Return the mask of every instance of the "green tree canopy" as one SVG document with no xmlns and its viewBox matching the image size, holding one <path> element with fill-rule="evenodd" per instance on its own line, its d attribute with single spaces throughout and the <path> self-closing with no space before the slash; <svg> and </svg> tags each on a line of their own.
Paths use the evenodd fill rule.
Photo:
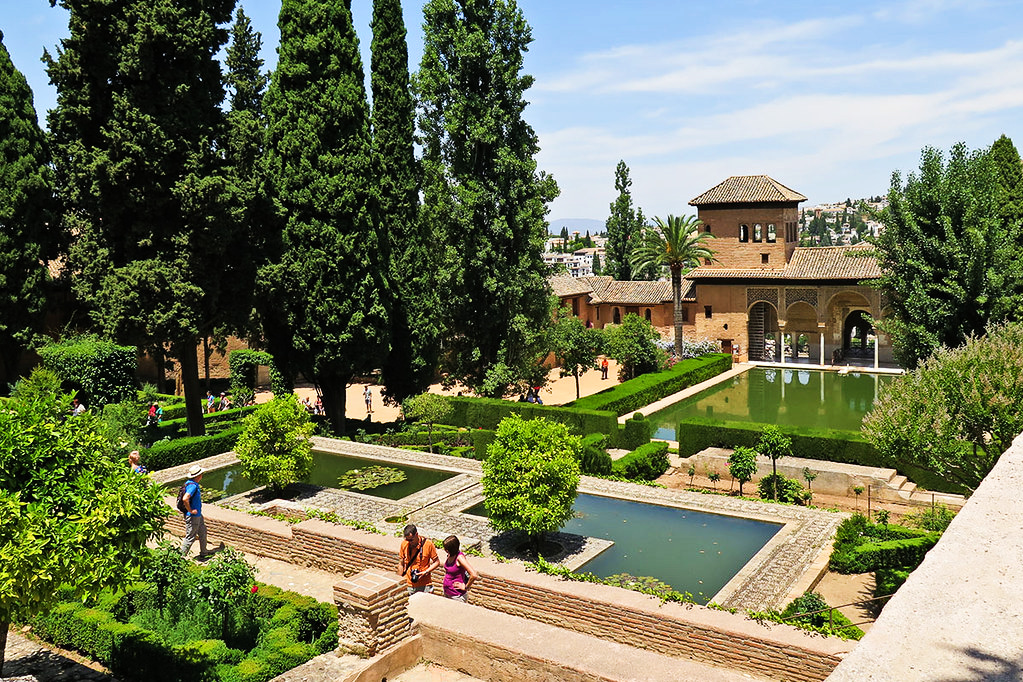
<svg viewBox="0 0 1023 682">
<path fill-rule="evenodd" d="M 483 484 L 484 503 L 491 525 L 498 529 L 519 531 L 531 537 L 536 547 L 543 533 L 557 530 L 571 517 L 580 477 L 579 461 L 582 454 L 581 437 L 570 435 L 565 425 L 541 419 L 525 420 L 514 414 L 501 421 L 483 464 Z"/>
<path fill-rule="evenodd" d="M 623 160 L 619 160 L 615 173 L 615 188 L 619 195 L 610 206 L 610 214 L 605 223 L 607 238 L 605 249 L 605 261 L 602 268 L 602 274 L 617 280 L 633 280 L 633 272 L 631 256 L 634 244 L 640 237 L 644 222 L 640 211 L 639 216 L 633 208 L 631 192 L 632 181 L 629 176 L 629 169 Z"/>
<path fill-rule="evenodd" d="M 886 227 L 874 241 L 882 276 L 874 284 L 887 294 L 892 314 L 876 324 L 890 335 L 899 362 L 910 368 L 942 346 L 954 347 L 962 344 L 969 335 L 982 333 L 1003 292 L 992 277 L 998 245 L 1004 241 L 1004 230 L 998 211 L 996 175 L 987 152 L 971 152 L 961 143 L 952 148 L 947 163 L 939 149 L 924 148 L 919 173 L 911 173 L 904 184 L 898 173 L 893 174 L 887 205 L 880 218 Z"/>
<path fill-rule="evenodd" d="M 9 622 L 46 611 L 63 588 L 81 597 L 127 583 L 144 556 L 146 542 L 162 533 L 163 520 L 169 510 L 159 489 L 144 476 L 133 473 L 123 460 L 112 458 L 113 445 L 100 434 L 99 420 L 89 413 L 73 418 L 66 418 L 71 396 L 20 389 L 14 399 L 0 403 L 0 645 L 5 641 Z M 0 646 L 0 667 L 3 660 Z"/>
<path fill-rule="evenodd" d="M 895 463 L 909 462 L 970 489 L 976 487 L 1023 428 L 1023 323 L 993 325 L 985 336 L 969 337 L 964 345 L 956 349 L 940 348 L 915 369 L 884 386 L 873 409 L 863 421 L 864 435 L 881 453 Z"/>
<path fill-rule="evenodd" d="M 675 340 L 675 354 L 678 359 L 682 357 L 684 311 L 682 303 L 681 284 L 683 274 L 700 264 L 700 260 L 713 259 L 713 252 L 705 242 L 714 237 L 710 232 L 700 232 L 701 221 L 693 216 L 679 217 L 668 215 L 666 220 L 655 217 L 655 226 L 643 230 L 631 253 L 631 262 L 634 270 L 652 269 L 659 273 L 664 267 L 669 270 L 672 285 Z"/>
<path fill-rule="evenodd" d="M 284 0 L 280 14 L 281 41 L 278 64 L 264 102 L 268 123 L 267 154 L 271 189 L 285 216 L 279 249 L 259 272 L 260 313 L 270 349 L 283 368 L 296 368 L 317 385 L 333 431 L 344 431 L 346 384 L 358 373 L 378 368 L 385 355 L 389 329 L 387 303 L 391 297 L 376 223 L 379 200 L 375 178 L 379 169 L 373 155 L 363 70 L 348 4 L 343 0 Z"/>
<path fill-rule="evenodd" d="M 741 446 L 735 448 L 728 458 L 728 466 L 730 475 L 739 482 L 739 495 L 742 496 L 743 484 L 750 481 L 757 470 L 756 459 L 756 451 L 748 447 Z"/>
<path fill-rule="evenodd" d="M 415 111 L 410 86 L 406 29 L 399 0 L 373 0 L 371 63 L 373 147 L 380 159 L 381 171 L 378 180 L 380 191 L 380 224 L 387 227 L 383 232 L 394 297 L 390 319 L 391 327 L 390 351 L 382 368 L 386 394 L 399 402 L 424 390 L 433 381 L 437 366 L 441 328 L 440 304 L 437 287 L 437 266 L 443 254 L 436 241 L 429 222 L 419 217 L 419 169 L 414 154 Z"/>
<path fill-rule="evenodd" d="M 574 376 L 577 398 L 581 398 L 579 380 L 580 374 L 594 367 L 597 358 L 600 353 L 603 338 L 599 330 L 587 328 L 581 319 L 574 316 L 568 308 L 563 308 L 558 311 L 558 315 L 551 333 L 551 349 L 560 364 L 560 373 L 561 377 Z"/>
<path fill-rule="evenodd" d="M 48 117 L 58 187 L 65 205 L 64 228 L 72 240 L 68 261 L 75 293 L 88 307 L 95 327 L 105 336 L 161 353 L 166 342 L 181 364 L 190 435 L 203 433 L 196 352 L 198 339 L 209 336 L 237 311 L 237 288 L 246 286 L 234 273 L 240 228 L 230 215 L 234 203 L 233 190 L 216 147 L 223 134 L 223 78 L 216 55 L 225 43 L 234 0 L 181 3 L 176 0 L 61 0 L 59 4 L 70 12 L 70 35 L 61 41 L 56 60 L 46 53 L 49 77 L 57 89 L 57 104 Z"/>
<path fill-rule="evenodd" d="M 661 369 L 665 362 L 665 353 L 656 345 L 656 340 L 660 338 L 657 332 L 649 322 L 633 313 L 626 315 L 621 324 L 606 327 L 602 330 L 604 337 L 604 352 L 620 364 L 620 379 L 624 381 L 640 375 Z"/>
<path fill-rule="evenodd" d="M 791 456 L 791 438 L 783 433 L 777 425 L 770 424 L 763 428 L 756 449 L 758 453 L 771 459 L 772 463 L 772 481 L 773 499 L 778 500 L 778 478 L 776 466 L 777 460 L 784 456 Z"/>
<path fill-rule="evenodd" d="M 450 374 L 485 395 L 503 395 L 511 382 L 534 369 L 553 313 L 542 252 L 547 233 L 548 204 L 559 194 L 555 180 L 537 168 L 538 138 L 523 117 L 525 94 L 534 79 L 522 73 L 523 55 L 532 39 L 529 26 L 515 1 L 499 0 L 429 0 L 424 9 L 424 52 L 414 85 L 418 96 L 420 140 L 422 146 L 424 217 L 444 250 L 440 290 L 447 327 L 444 363 Z"/>
<path fill-rule="evenodd" d="M 258 407 L 246 420 L 245 428 L 235 447 L 245 476 L 258 485 L 264 485 L 279 491 L 291 483 L 300 481 L 308 475 L 312 466 L 311 443 L 309 439 L 313 430 L 308 413 L 292 393 L 274 399 Z"/>
<path fill-rule="evenodd" d="M 429 450 L 432 454 L 432 429 L 434 424 L 441 422 L 451 414 L 453 409 L 447 398 L 437 394 L 427 392 L 407 398 L 402 405 L 402 410 L 406 419 L 427 423 L 429 432 Z"/>
<path fill-rule="evenodd" d="M 23 74 L 14 67 L 0 32 L 0 377 L 13 383 L 22 351 L 29 346 L 40 324 L 46 301 L 47 270 L 41 261 L 54 256 L 56 222 L 49 152 L 34 109 L 32 92 Z"/>
</svg>

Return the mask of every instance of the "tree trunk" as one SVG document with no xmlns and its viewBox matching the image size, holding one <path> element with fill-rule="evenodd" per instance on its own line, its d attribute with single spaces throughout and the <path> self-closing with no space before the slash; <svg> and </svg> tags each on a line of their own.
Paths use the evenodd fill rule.
<svg viewBox="0 0 1023 682">
<path fill-rule="evenodd" d="M 345 386 L 347 382 L 339 377 L 332 377 L 325 380 L 317 382 L 322 394 L 324 412 L 329 422 L 331 430 L 336 436 L 345 433 L 346 424 L 345 419 L 346 397 Z"/>
<path fill-rule="evenodd" d="M 209 349 L 209 337 L 204 336 L 202 340 L 204 353 L 204 375 L 205 389 L 210 392 L 210 372 Z"/>
<path fill-rule="evenodd" d="M 579 400 L 580 398 L 580 391 L 579 370 L 578 365 L 574 368 L 573 372 L 575 379 L 576 395 L 577 393 L 576 399 Z"/>
<path fill-rule="evenodd" d="M 193 338 L 176 342 L 173 346 L 173 350 L 179 361 L 184 392 L 188 435 L 193 436 L 205 435 L 201 391 L 199 384 L 197 354 L 197 339 Z"/>
<path fill-rule="evenodd" d="M 682 355 L 683 313 L 681 297 L 681 287 L 682 271 L 680 267 L 671 267 L 671 273 L 673 300 L 673 316 L 675 335 L 675 354 L 676 360 L 680 360 Z"/>
<path fill-rule="evenodd" d="M 10 625 L 9 621 L 4 620 L 0 622 L 0 676 L 3 676 L 3 668 L 5 661 L 5 652 L 9 629 Z"/>
<path fill-rule="evenodd" d="M 166 389 L 166 354 L 162 343 L 155 352 L 155 359 L 157 367 L 157 384 L 158 392 L 164 393 Z"/>
</svg>

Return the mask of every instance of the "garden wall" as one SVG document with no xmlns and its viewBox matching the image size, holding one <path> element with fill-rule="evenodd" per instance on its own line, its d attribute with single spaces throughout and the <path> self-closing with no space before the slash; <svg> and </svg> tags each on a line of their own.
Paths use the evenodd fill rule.
<svg viewBox="0 0 1023 682">
<path fill-rule="evenodd" d="M 811 682 L 825 679 L 852 643 L 813 636 L 795 628 L 777 625 L 762 626 L 741 616 L 693 605 L 660 602 L 657 598 L 609 586 L 573 582 L 526 571 L 522 565 L 472 558 L 481 576 L 471 598 L 476 605 L 675 657 L 738 668 L 777 679 Z M 246 552 L 263 555 L 348 576 L 367 568 L 396 571 L 399 537 L 372 534 L 312 519 L 294 525 L 208 505 L 205 510 L 211 542 L 222 541 Z M 167 524 L 168 530 L 180 537 L 185 529 L 180 514 L 173 514 Z M 435 572 L 435 590 L 440 588 L 440 572 Z"/>
</svg>

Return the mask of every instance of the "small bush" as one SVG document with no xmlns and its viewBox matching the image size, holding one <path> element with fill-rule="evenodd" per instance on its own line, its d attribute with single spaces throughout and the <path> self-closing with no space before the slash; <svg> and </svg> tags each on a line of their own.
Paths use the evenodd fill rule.
<svg viewBox="0 0 1023 682">
<path fill-rule="evenodd" d="M 948 508 L 946 505 L 940 503 L 934 507 L 912 514 L 908 515 L 902 520 L 907 524 L 915 528 L 919 528 L 925 530 L 939 532 L 944 532 L 956 516 L 956 512 Z"/>
<path fill-rule="evenodd" d="M 864 633 L 837 609 L 822 611 L 830 607 L 820 594 L 813 592 L 806 592 L 786 606 L 781 615 L 788 623 L 808 625 L 828 634 L 834 634 L 847 639 L 860 640 Z M 796 617 L 798 614 L 809 614 Z M 816 611 L 820 613 L 810 613 Z"/>
<path fill-rule="evenodd" d="M 583 474 L 599 476 L 611 473 L 613 464 L 612 459 L 605 449 L 609 438 L 603 434 L 591 434 L 583 438 L 580 465 Z"/>
<path fill-rule="evenodd" d="M 151 472 L 195 461 L 226 452 L 233 449 L 244 428 L 243 424 L 237 424 L 222 432 L 212 435 L 179 438 L 174 440 L 156 442 L 142 454 L 142 461 Z"/>
<path fill-rule="evenodd" d="M 660 441 L 654 441 L 641 446 L 613 463 L 612 469 L 613 473 L 630 479 L 654 480 L 665 472 L 669 465 L 667 453 L 668 448 L 667 443 Z"/>
<path fill-rule="evenodd" d="M 549 421 L 565 424 L 573 434 L 588 435 L 594 433 L 602 433 L 614 436 L 618 433 L 617 415 L 612 412 L 542 405 L 496 399 L 459 397 L 448 397 L 452 411 L 444 420 L 446 424 L 472 429 L 495 430 L 501 421 L 512 414 L 517 414 L 524 420 L 543 418 Z"/>
<path fill-rule="evenodd" d="M 774 484 L 777 479 L 777 501 L 787 503 L 795 503 L 803 501 L 803 489 L 801 484 L 797 480 L 788 478 L 780 474 L 769 474 L 761 479 L 758 483 L 758 492 L 761 499 L 775 499 L 774 496 L 775 489 Z"/>
<path fill-rule="evenodd" d="M 625 423 L 618 441 L 615 445 L 623 449 L 633 450 L 651 441 L 652 426 L 642 413 L 636 412 L 632 418 L 628 419 Z"/>
<path fill-rule="evenodd" d="M 829 567 L 838 573 L 851 574 L 868 572 L 883 568 L 913 569 L 922 561 L 927 552 L 940 539 L 940 533 L 913 529 L 891 524 L 887 525 L 873 524 L 859 513 L 842 522 L 838 528 Z"/>
<path fill-rule="evenodd" d="M 905 582 L 911 572 L 910 570 L 902 569 L 881 568 L 875 571 L 875 578 L 874 597 L 880 597 L 887 596 L 895 593 Z"/>
</svg>

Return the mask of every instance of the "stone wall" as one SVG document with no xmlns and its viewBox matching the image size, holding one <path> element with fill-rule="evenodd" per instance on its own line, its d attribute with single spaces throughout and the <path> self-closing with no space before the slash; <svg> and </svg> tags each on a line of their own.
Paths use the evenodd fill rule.
<svg viewBox="0 0 1023 682">
<path fill-rule="evenodd" d="M 697 606 L 666 603 L 647 595 L 603 585 L 573 582 L 529 572 L 518 563 L 500 563 L 484 558 L 471 559 L 481 576 L 471 595 L 472 603 L 491 609 L 672 656 L 734 667 L 775 678 L 810 682 L 823 679 L 851 647 L 851 643 L 815 637 L 789 626 L 762 626 L 742 616 Z M 296 525 L 208 505 L 204 510 L 212 543 L 223 541 L 241 550 L 338 573 L 339 579 L 366 569 L 395 573 L 400 538 L 368 533 L 311 518 Z M 178 536 L 184 532 L 180 514 L 173 514 L 167 528 Z M 434 588 L 439 590 L 442 574 L 434 572 Z"/>
</svg>

